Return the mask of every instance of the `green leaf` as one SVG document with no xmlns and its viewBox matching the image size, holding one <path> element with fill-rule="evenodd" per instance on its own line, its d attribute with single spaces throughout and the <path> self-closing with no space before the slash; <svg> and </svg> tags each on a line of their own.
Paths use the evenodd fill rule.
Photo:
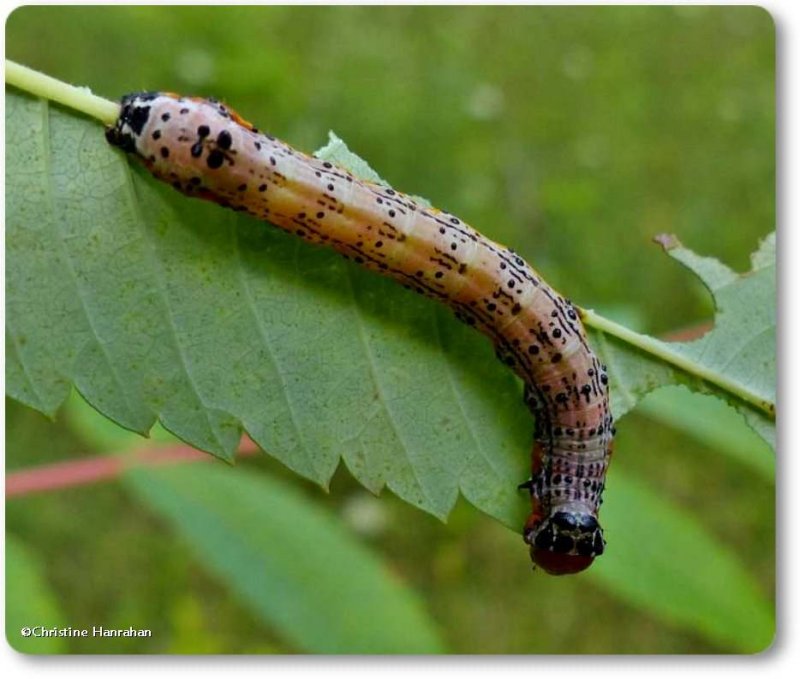
<svg viewBox="0 0 800 679">
<path fill-rule="evenodd" d="M 299 649 L 315 653 L 443 653 L 442 644 L 420 601 L 336 520 L 284 484 L 267 477 L 213 463 L 154 470 L 137 469 L 128 473 L 128 483 L 141 500 L 164 517 L 195 550 L 200 560 L 237 593 L 242 603 Z"/>
<path fill-rule="evenodd" d="M 742 652 L 755 653 L 764 650 L 771 644 L 775 631 L 774 608 L 742 566 L 735 554 L 712 538 L 693 516 L 662 500 L 642 484 L 614 469 L 612 473 L 603 509 L 604 519 L 607 524 L 608 550 L 587 575 L 639 609 L 648 610 L 660 618 L 694 630 L 714 641 L 726 650 L 732 647 Z"/>
<path fill-rule="evenodd" d="M 53 636 L 22 636 L 21 629 L 39 626 L 46 629 L 65 627 L 64 616 L 52 591 L 43 574 L 44 568 L 39 559 L 21 541 L 6 533 L 5 548 L 5 565 L 6 599 L 5 603 L 6 637 L 10 645 L 18 652 L 33 654 L 57 654 L 66 652 L 67 648 L 65 637 Z"/>
<path fill-rule="evenodd" d="M 648 393 L 661 386 L 683 383 L 695 391 L 711 394 L 726 400 L 743 415 L 749 426 L 774 448 L 776 436 L 774 414 L 776 391 L 776 305 L 775 232 L 765 238 L 752 257 L 752 270 L 738 275 L 715 259 L 699 256 L 682 246 L 673 237 L 660 237 L 660 241 L 670 255 L 699 276 L 713 296 L 717 310 L 714 328 L 699 339 L 691 342 L 661 342 L 647 338 L 658 349 L 692 365 L 693 369 L 678 368 L 655 355 L 638 350 L 619 339 L 595 330 L 589 333 L 602 358 L 608 365 L 612 383 L 612 407 L 616 417 L 623 415 Z"/>
<path fill-rule="evenodd" d="M 298 473 L 325 486 L 342 458 L 357 480 L 376 493 L 386 485 L 401 498 L 444 518 L 461 491 L 475 505 L 510 525 L 520 526 L 526 502 L 515 486 L 526 476 L 531 424 L 517 380 L 495 360 L 489 342 L 456 321 L 443 309 L 324 250 L 313 248 L 278 230 L 204 202 L 187 200 L 108 146 L 98 125 L 11 90 L 7 96 L 7 188 L 7 389 L 11 396 L 52 416 L 74 384 L 89 404 L 125 427 L 145 434 L 157 419 L 181 440 L 230 460 L 244 428 L 261 447 Z"/>
</svg>

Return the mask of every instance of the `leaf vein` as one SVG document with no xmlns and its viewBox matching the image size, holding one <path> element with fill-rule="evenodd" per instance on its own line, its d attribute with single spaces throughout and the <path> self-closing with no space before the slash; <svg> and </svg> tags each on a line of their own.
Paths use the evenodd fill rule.
<svg viewBox="0 0 800 679">
<path fill-rule="evenodd" d="M 397 439 L 405 451 L 411 473 L 417 485 L 431 505 L 435 506 L 419 476 L 414 464 L 409 455 L 409 447 L 400 432 L 386 397 L 383 386 L 379 378 L 374 357 L 364 330 L 361 309 L 356 296 L 350 268 L 345 265 L 347 287 L 351 297 L 360 341 L 364 349 L 371 377 L 380 398 L 380 402 Z"/>
<path fill-rule="evenodd" d="M 131 400 L 131 396 L 124 387 L 124 383 L 108 353 L 105 343 L 101 339 L 94 316 L 90 311 L 85 292 L 79 282 L 71 255 L 65 244 L 65 237 L 59 227 L 59 223 L 55 216 L 57 214 L 52 161 L 50 146 L 50 119 L 49 104 L 47 100 L 41 99 L 41 106 L 43 133 L 43 156 L 45 180 L 45 190 L 48 204 L 53 220 L 53 226 L 56 236 L 55 241 L 62 254 L 70 280 L 80 304 L 83 315 L 91 331 L 94 343 L 99 349 L 110 374 L 119 390 L 130 413 L 134 413 L 136 409 Z M 75 355 L 80 356 L 80 349 Z"/>
<path fill-rule="evenodd" d="M 270 336 L 266 326 L 260 317 L 257 311 L 250 286 L 245 275 L 241 257 L 241 251 L 238 230 L 234 224 L 233 232 L 234 236 L 234 246 L 237 262 L 237 277 L 245 299 L 247 308 L 265 348 L 274 372 L 277 376 L 281 386 L 281 392 L 287 407 L 291 421 L 303 453 L 311 468 L 315 467 L 314 462 L 310 455 L 302 434 L 302 429 L 299 425 L 293 402 L 290 396 L 285 375 L 272 348 Z"/>
<path fill-rule="evenodd" d="M 496 466 L 496 461 L 492 455 L 487 452 L 480 437 L 476 435 L 473 424 L 470 418 L 468 417 L 459 391 L 454 383 L 449 362 L 446 357 L 443 356 L 444 367 L 449 387 L 452 392 L 462 418 L 465 423 L 466 429 L 474 443 L 476 448 L 481 456 L 498 479 L 504 478 L 499 472 Z M 434 312 L 434 323 L 435 337 L 438 345 L 444 354 L 444 346 L 442 341 L 440 325 L 440 314 Z"/>
<path fill-rule="evenodd" d="M 225 450 L 225 446 L 220 440 L 212 421 L 207 406 L 202 397 L 189 368 L 174 320 L 172 311 L 167 294 L 162 267 L 157 257 L 153 255 L 153 247 L 147 249 L 152 265 L 150 269 L 154 272 L 161 300 L 164 305 L 166 321 L 172 336 L 174 346 L 187 381 L 202 411 L 211 434 L 214 438 L 220 451 Z M 129 163 L 123 163 L 127 197 L 131 207 L 131 211 L 147 243 L 152 246 L 144 218 L 139 208 L 139 200 L 135 187 L 131 169 Z"/>
</svg>

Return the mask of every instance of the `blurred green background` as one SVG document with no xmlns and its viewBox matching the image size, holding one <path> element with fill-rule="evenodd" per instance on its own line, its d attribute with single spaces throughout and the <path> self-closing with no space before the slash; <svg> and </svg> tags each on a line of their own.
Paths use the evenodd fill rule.
<svg viewBox="0 0 800 679">
<path fill-rule="evenodd" d="M 517 7 L 417 8 L 413 7 L 119 8 L 24 7 L 11 14 L 6 25 L 7 57 L 110 98 L 143 88 L 221 97 L 255 124 L 307 151 L 320 147 L 331 128 L 394 186 L 454 212 L 488 235 L 515 248 L 570 298 L 647 333 L 662 334 L 711 320 L 712 304 L 704 288 L 649 240 L 658 232 L 673 232 L 688 246 L 743 271 L 759 239 L 774 228 L 774 27 L 768 13 L 753 7 Z M 532 574 L 521 539 L 461 502 L 446 526 L 386 494 L 374 500 L 341 469 L 327 495 L 263 457 L 239 465 L 296 487 L 304 497 L 338 516 L 422 601 L 449 651 L 495 653 L 672 653 L 737 651 L 697 628 L 663 619 L 646 606 L 623 602 L 590 575 L 558 579 Z M 152 639 L 120 640 L 116 647 L 70 638 L 54 649 L 69 652 L 296 652 L 308 649 L 256 616 L 218 575 L 213 574 L 161 516 L 144 507 L 130 486 L 117 482 L 8 501 L 7 531 L 38 567 L 65 624 L 152 627 Z M 621 421 L 614 463 L 674 504 L 684 507 L 738 557 L 768 602 L 774 599 L 774 485 L 769 451 L 747 435 L 739 418 L 727 412 L 693 424 L 673 413 L 702 407 L 674 393 L 671 399 L 641 408 Z M 103 452 L 106 448 L 68 412 L 54 423 L 14 402 L 7 402 L 7 470 Z M 739 446 L 740 462 L 721 454 Z"/>
</svg>

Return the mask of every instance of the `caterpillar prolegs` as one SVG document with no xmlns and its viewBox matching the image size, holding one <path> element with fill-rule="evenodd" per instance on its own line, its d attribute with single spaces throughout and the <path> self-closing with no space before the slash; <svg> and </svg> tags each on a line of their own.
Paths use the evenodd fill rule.
<svg viewBox="0 0 800 679">
<path fill-rule="evenodd" d="M 531 479 L 520 486 L 530 491 L 532 510 L 523 531 L 533 562 L 552 574 L 574 573 L 587 568 L 606 546 L 597 517 L 612 447 L 613 430 L 606 371 L 588 345 L 578 313 L 569 300 L 556 293 L 518 254 L 488 239 L 450 213 L 422 206 L 404 194 L 357 178 L 344 169 L 302 153 L 256 128 L 216 100 L 183 97 L 167 93 L 136 93 L 123 97 L 119 119 L 107 132 L 107 141 L 139 157 L 151 173 L 187 195 L 207 199 L 265 220 L 312 243 L 325 244 L 364 267 L 393 278 L 414 291 L 447 304 L 460 320 L 474 327 L 492 340 L 498 357 L 525 381 L 525 401 L 536 418 Z"/>
</svg>

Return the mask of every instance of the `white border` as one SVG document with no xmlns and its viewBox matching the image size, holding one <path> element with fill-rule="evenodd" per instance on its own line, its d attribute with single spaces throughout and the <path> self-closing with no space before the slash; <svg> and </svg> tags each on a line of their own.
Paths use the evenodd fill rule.
<svg viewBox="0 0 800 679">
<path fill-rule="evenodd" d="M 150 677 L 217 676 L 220 672 L 274 677 L 286 674 L 317 679 L 321 675 L 351 679 L 358 676 L 407 677 L 408 672 L 430 671 L 460 677 L 484 677 L 488 671 L 527 678 L 557 674 L 558 679 L 612 677 L 646 672 L 708 679 L 715 676 L 759 673 L 763 676 L 785 676 L 800 664 L 800 645 L 797 632 L 798 588 L 792 584 L 797 577 L 797 525 L 791 518 L 800 518 L 796 455 L 800 455 L 796 431 L 797 415 L 779 416 L 778 543 L 778 635 L 773 648 L 759 656 L 580 656 L 494 656 L 423 658 L 385 657 L 261 656 L 22 656 L 5 644 L 0 656 L 0 668 L 13 678 L 51 672 L 63 677 L 105 676 L 112 670 L 115 676 L 138 676 L 145 672 Z M 778 145 L 779 301 L 779 413 L 793 413 L 791 387 L 800 383 L 797 355 L 800 344 L 796 315 L 791 315 L 788 300 L 800 300 L 800 266 L 787 265 L 799 255 L 796 232 L 800 229 L 800 192 L 786 178 L 797 175 L 798 139 L 795 132 L 800 114 L 797 85 L 800 68 L 800 4 L 791 0 L 770 0 L 760 4 L 772 14 L 777 28 Z M 660 2 L 647 4 L 686 5 L 753 5 L 748 2 Z M 2 2 L 5 18 L 18 5 Z M 618 2 L 622 5 L 637 5 L 641 2 Z M 551 2 L 556 5 L 589 3 Z M 4 145 L 4 130 L 0 130 L 0 141 Z M 436 4 L 463 4 L 445 1 Z"/>
</svg>

